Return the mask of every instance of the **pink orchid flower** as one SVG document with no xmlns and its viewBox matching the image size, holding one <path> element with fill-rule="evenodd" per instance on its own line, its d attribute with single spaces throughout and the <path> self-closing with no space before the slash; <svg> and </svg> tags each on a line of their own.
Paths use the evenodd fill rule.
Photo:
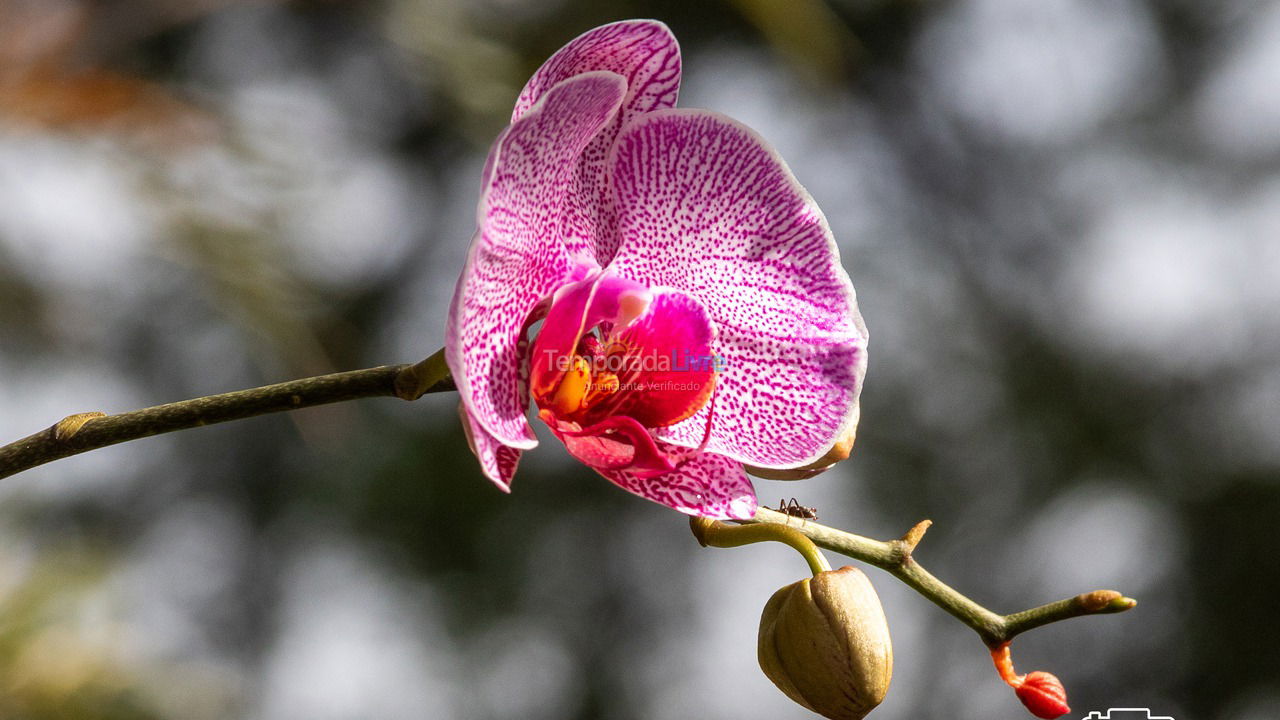
<svg viewBox="0 0 1280 720">
<path fill-rule="evenodd" d="M 866 332 L 825 217 L 773 149 L 751 130 L 714 111 L 675 109 L 681 70 L 678 44 L 664 23 L 636 19 L 589 30 L 556 53 L 531 78 L 517 100 L 511 123 L 495 141 L 483 173 L 477 228 L 450 310 L 445 354 L 460 394 L 465 428 L 485 475 L 508 491 L 521 452 L 538 444 L 526 415 L 530 403 L 572 455 L 630 492 L 687 513 L 719 518 L 748 518 L 756 509 L 756 496 L 742 466 L 783 469 L 810 465 L 855 428 L 866 359 Z"/>
</svg>

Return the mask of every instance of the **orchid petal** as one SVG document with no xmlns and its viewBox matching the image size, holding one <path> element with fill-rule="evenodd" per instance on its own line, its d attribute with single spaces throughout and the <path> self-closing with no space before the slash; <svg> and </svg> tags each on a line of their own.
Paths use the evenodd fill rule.
<svg viewBox="0 0 1280 720">
<path fill-rule="evenodd" d="M 671 472 L 654 476 L 624 471 L 611 471 L 599 470 L 600 474 L 625 490 L 637 495 L 687 514 L 720 519 L 748 519 L 754 516 L 757 506 L 754 489 L 739 463 L 721 455 L 704 452 L 692 455 Z M 678 450 L 668 445 L 665 449 L 672 451 Z"/>
<path fill-rule="evenodd" d="M 718 327 L 717 350 L 724 358 L 706 450 L 760 467 L 785 468 L 801 466 L 818 459 L 856 422 L 858 398 L 866 365 L 866 336 L 851 283 L 839 262 L 838 251 L 823 214 L 774 150 L 751 130 L 722 115 L 708 111 L 670 110 L 653 112 L 629 123 L 620 133 L 609 160 L 624 241 L 608 270 L 648 285 L 678 287 L 701 300 Z M 703 441 L 709 410 L 705 408 L 690 419 L 655 433 L 668 442 L 693 448 Z"/>
<path fill-rule="evenodd" d="M 512 116 L 513 124 L 525 115 L 548 90 L 564 80 L 589 71 L 606 70 L 621 75 L 627 82 L 628 90 L 622 106 L 621 119 L 625 121 L 636 115 L 658 109 L 674 107 L 677 99 L 680 77 L 680 56 L 678 42 L 665 24 L 656 20 L 626 20 L 605 25 L 589 30 L 568 43 L 545 61 L 525 85 L 516 103 Z"/>
<path fill-rule="evenodd" d="M 469 447 L 479 461 L 484 475 L 505 492 L 510 492 L 510 488 L 522 451 L 505 445 L 500 442 L 471 417 L 464 405 L 460 405 L 459 410 Z"/>
<path fill-rule="evenodd" d="M 526 404 L 519 391 L 519 354 L 516 349 L 526 319 L 537 304 L 577 271 L 564 246 L 561 221 L 573 179 L 573 168 L 584 147 L 614 116 L 626 90 L 625 80 L 612 72 L 590 72 L 563 81 L 546 92 L 538 103 L 501 135 L 486 167 L 487 182 L 479 206 L 479 226 L 453 299 L 446 335 L 446 358 L 470 417 L 500 443 L 525 450 L 537 444 L 524 414 Z"/>
<path fill-rule="evenodd" d="M 583 152 L 576 170 L 577 183 L 570 198 L 564 220 L 567 230 L 565 240 L 571 255 L 580 260 L 592 260 L 602 265 L 608 262 L 618 245 L 614 210 L 611 205 L 606 170 L 608 152 L 620 128 L 633 118 L 654 110 L 675 107 L 681 75 L 681 61 L 678 42 L 664 23 L 653 20 L 630 20 L 605 25 L 588 31 L 567 44 L 544 63 L 528 82 L 518 98 L 512 117 L 514 122 L 524 116 L 542 95 L 558 83 L 584 72 L 606 70 L 622 76 L 627 81 L 627 92 L 617 116 Z"/>
</svg>

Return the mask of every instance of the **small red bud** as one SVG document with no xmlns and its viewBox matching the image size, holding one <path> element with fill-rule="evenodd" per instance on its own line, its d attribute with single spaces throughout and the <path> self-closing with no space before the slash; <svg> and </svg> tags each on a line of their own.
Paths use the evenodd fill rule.
<svg viewBox="0 0 1280 720">
<path fill-rule="evenodd" d="M 1066 692 L 1061 682 L 1052 674 L 1041 671 L 1034 671 L 1024 677 L 1022 683 L 1014 689 L 1016 696 L 1032 714 L 1045 720 L 1052 720 L 1068 713 L 1070 709 L 1066 702 Z"/>
<path fill-rule="evenodd" d="M 1071 711 L 1066 700 L 1066 691 L 1059 679 L 1051 673 L 1040 671 L 1034 671 L 1026 675 L 1017 675 L 1013 666 L 1008 641 L 991 649 L 991 655 L 996 668 L 1004 682 L 1014 689 L 1017 697 L 1031 714 L 1044 720 L 1053 720 Z"/>
</svg>

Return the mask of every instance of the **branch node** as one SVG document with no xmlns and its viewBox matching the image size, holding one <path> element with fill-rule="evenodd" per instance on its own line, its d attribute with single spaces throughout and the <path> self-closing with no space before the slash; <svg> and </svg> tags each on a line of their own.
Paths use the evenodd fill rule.
<svg viewBox="0 0 1280 720">
<path fill-rule="evenodd" d="M 54 440 L 58 442 L 65 442 L 69 440 L 81 430 L 84 425 L 97 418 L 106 417 L 105 413 L 94 411 L 70 415 L 55 424 L 51 429 Z"/>
<path fill-rule="evenodd" d="M 444 351 L 442 350 L 413 365 L 404 368 L 394 377 L 394 396 L 407 401 L 415 401 L 428 392 L 455 388 L 444 358 Z"/>
<path fill-rule="evenodd" d="M 933 522 L 928 519 L 924 519 L 917 523 L 911 528 L 899 539 L 892 542 L 897 558 L 898 563 L 904 565 L 912 560 L 912 554 Z"/>
<path fill-rule="evenodd" d="M 1091 613 L 1099 612 L 1105 608 L 1113 601 L 1122 597 L 1119 592 L 1111 590 L 1098 590 L 1081 594 L 1076 597 L 1076 601 L 1081 608 Z"/>
<path fill-rule="evenodd" d="M 1136 599 L 1121 596 L 1113 599 L 1108 604 L 1101 612 L 1114 613 L 1126 611 L 1136 607 L 1137 603 Z"/>
<path fill-rule="evenodd" d="M 1074 599 L 1076 604 L 1087 613 L 1096 613 L 1100 614 L 1115 613 L 1126 611 L 1136 606 L 1137 601 L 1112 590 L 1099 590 L 1079 595 Z"/>
<path fill-rule="evenodd" d="M 414 367 L 410 366 L 396 375 L 394 382 L 395 396 L 403 400 L 410 401 L 418 400 L 426 389 L 419 374 L 414 371 Z"/>
</svg>

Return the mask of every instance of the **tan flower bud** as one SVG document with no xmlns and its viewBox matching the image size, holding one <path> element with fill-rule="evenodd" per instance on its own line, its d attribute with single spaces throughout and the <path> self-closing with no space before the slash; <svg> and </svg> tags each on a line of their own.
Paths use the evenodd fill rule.
<svg viewBox="0 0 1280 720">
<path fill-rule="evenodd" d="M 848 458 L 854 444 L 856 436 L 856 418 L 852 426 L 840 436 L 831 448 L 822 457 L 810 464 L 797 468 L 786 469 L 764 468 L 754 466 L 744 465 L 744 469 L 749 473 L 757 477 L 774 480 L 802 480 L 815 476 L 827 470 L 835 464 Z"/>
<path fill-rule="evenodd" d="M 865 573 L 848 566 L 832 571 L 823 572 L 780 589 L 770 598 L 762 613 L 758 644 L 758 660 L 763 671 L 787 696 L 804 707 L 833 720 L 861 720 L 884 699 L 892 674 L 892 648 L 887 624 L 880 601 Z"/>
</svg>

